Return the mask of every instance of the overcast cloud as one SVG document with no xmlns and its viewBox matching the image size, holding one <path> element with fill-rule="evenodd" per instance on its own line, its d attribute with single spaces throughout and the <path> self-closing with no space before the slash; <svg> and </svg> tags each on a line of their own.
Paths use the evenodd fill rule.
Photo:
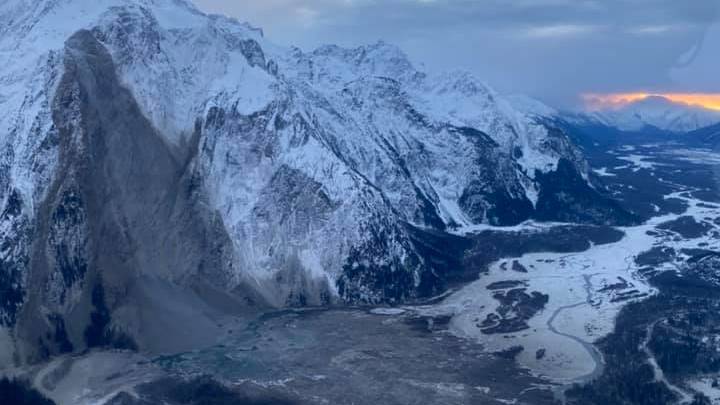
<svg viewBox="0 0 720 405">
<path fill-rule="evenodd" d="M 467 69 L 502 92 L 528 94 L 562 107 L 569 107 L 578 101 L 578 93 L 626 92 L 639 90 L 658 92 L 720 92 L 720 26 L 717 22 L 720 5 L 718 0 L 257 0 L 194 0 L 204 11 L 224 13 L 263 28 L 267 37 L 278 43 L 309 49 L 327 43 L 351 46 L 383 40 L 399 45 L 417 65 L 424 65 L 428 70 Z"/>
</svg>

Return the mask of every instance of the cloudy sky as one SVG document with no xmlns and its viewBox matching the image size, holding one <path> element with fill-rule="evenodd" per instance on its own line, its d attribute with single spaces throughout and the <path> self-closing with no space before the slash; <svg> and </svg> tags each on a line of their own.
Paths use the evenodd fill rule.
<svg viewBox="0 0 720 405">
<path fill-rule="evenodd" d="M 417 65 L 424 65 L 427 70 L 467 69 L 503 93 L 527 93 L 559 107 L 571 107 L 578 102 L 580 93 L 637 92 L 720 92 L 720 24 L 717 20 L 720 12 L 720 1 L 716 0 L 193 0 L 205 11 L 228 14 L 263 28 L 267 37 L 280 44 L 295 45 L 307 50 L 326 43 L 350 46 L 384 40 L 400 46 Z"/>
</svg>

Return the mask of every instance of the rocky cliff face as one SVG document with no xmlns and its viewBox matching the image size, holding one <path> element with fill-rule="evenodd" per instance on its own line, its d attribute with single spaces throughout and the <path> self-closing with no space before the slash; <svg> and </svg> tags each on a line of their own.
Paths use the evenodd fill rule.
<svg viewBox="0 0 720 405">
<path fill-rule="evenodd" d="M 431 77 L 414 69 L 399 49 L 383 43 L 348 50 L 328 45 L 310 53 L 270 45 L 256 28 L 222 17 L 205 15 L 183 0 L 11 0 L 0 7 L 0 52 L 9 63 L 0 66 L 0 311 L 0 341 L 13 348 L 1 361 L 35 361 L 56 353 L 108 345 L 166 351 L 204 338 L 186 327 L 212 335 L 218 315 L 266 306 L 319 305 L 340 302 L 398 302 L 438 293 L 444 288 L 441 272 L 417 241 L 423 230 L 450 231 L 475 224 L 511 225 L 530 219 L 620 224 L 633 220 L 591 185 L 585 161 L 563 132 L 542 117 L 515 110 L 508 102 L 468 75 L 460 73 Z"/>
</svg>

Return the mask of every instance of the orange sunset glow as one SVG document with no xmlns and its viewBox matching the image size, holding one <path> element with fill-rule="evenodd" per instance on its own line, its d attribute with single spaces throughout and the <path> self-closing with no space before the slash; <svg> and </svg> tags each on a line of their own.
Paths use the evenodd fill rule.
<svg viewBox="0 0 720 405">
<path fill-rule="evenodd" d="M 673 102 L 693 106 L 701 107 L 706 109 L 720 111 L 720 93 L 648 93 L 639 92 L 635 93 L 583 94 L 582 98 L 587 108 L 594 110 L 598 110 L 618 108 L 628 104 L 646 99 L 650 97 L 663 97 Z"/>
</svg>

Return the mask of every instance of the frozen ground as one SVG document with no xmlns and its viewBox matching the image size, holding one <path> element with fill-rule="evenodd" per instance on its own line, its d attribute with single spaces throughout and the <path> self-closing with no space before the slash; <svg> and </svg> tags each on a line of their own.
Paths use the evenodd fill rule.
<svg viewBox="0 0 720 405">
<path fill-rule="evenodd" d="M 34 387 L 44 395 L 59 404 L 102 405 L 119 392 L 126 392 L 134 394 L 136 386 L 161 377 L 165 374 L 160 368 L 147 361 L 147 358 L 142 355 L 124 351 L 107 351 L 103 352 L 93 352 L 78 356 L 61 356 L 47 363 L 15 371 L 12 375 L 21 376 L 31 381 Z"/>
<path fill-rule="evenodd" d="M 609 170 L 605 167 L 601 167 L 603 168 L 595 169 L 594 171 L 596 174 L 602 177 L 612 177 L 617 176 L 614 174 L 607 171 Z"/>
<path fill-rule="evenodd" d="M 710 400 L 712 405 L 716 405 L 720 404 L 720 386 L 716 377 L 703 377 L 696 380 L 689 382 L 688 385 L 693 389 L 706 395 Z"/>
<path fill-rule="evenodd" d="M 620 160 L 626 161 L 630 163 L 632 170 L 636 172 L 642 169 L 653 169 L 657 167 L 658 163 L 649 160 L 649 156 L 640 155 L 634 154 L 619 157 Z"/>
<path fill-rule="evenodd" d="M 528 220 L 517 225 L 511 226 L 497 226 L 486 224 L 475 224 L 463 226 L 457 229 L 452 231 L 455 235 L 465 236 L 486 231 L 514 232 L 521 231 L 538 231 L 547 230 L 556 226 L 568 225 L 569 224 L 554 222 L 539 222 L 532 220 Z"/>
<path fill-rule="evenodd" d="M 415 309 L 426 315 L 451 315 L 450 329 L 455 335 L 471 339 L 481 344 L 489 351 L 505 351 L 518 346 L 525 349 L 516 356 L 519 363 L 537 374 L 559 383 L 587 381 L 601 372 L 603 363 L 599 353 L 592 343 L 613 330 L 615 316 L 626 303 L 653 293 L 652 289 L 640 274 L 642 266 L 634 259 L 655 247 L 671 248 L 678 252 L 694 249 L 720 250 L 720 242 L 715 230 L 699 237 L 683 238 L 673 231 L 655 229 L 660 225 L 688 216 L 712 229 L 718 227 L 710 221 L 720 217 L 720 207 L 690 196 L 695 189 L 684 187 L 685 191 L 677 191 L 664 198 L 684 201 L 687 207 L 684 212 L 655 217 L 640 226 L 624 228 L 625 237 L 616 243 L 594 246 L 585 252 L 570 254 L 536 253 L 501 260 L 491 265 L 488 273 L 453 294 L 438 305 Z M 502 284 L 501 293 L 520 288 L 528 293 L 537 292 L 550 297 L 541 311 L 527 321 L 527 329 L 510 333 L 487 333 L 485 320 L 513 320 L 520 316 L 515 308 L 508 312 L 494 296 Z M 676 151 L 672 153 L 677 159 L 698 164 L 713 164 L 720 156 L 708 151 Z M 632 171 L 656 169 L 659 164 L 647 164 L 635 154 L 627 157 L 619 157 L 637 164 Z M 674 269 L 674 262 L 658 264 L 655 269 Z M 514 263 L 519 263 L 527 272 L 516 271 Z M 688 257 L 680 255 L 680 260 Z"/>
</svg>

